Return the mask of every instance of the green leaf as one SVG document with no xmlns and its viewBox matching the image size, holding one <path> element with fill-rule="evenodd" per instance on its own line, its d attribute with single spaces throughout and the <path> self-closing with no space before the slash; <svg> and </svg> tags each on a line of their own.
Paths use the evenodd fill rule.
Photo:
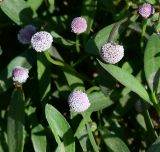
<svg viewBox="0 0 160 152">
<path fill-rule="evenodd" d="M 106 129 L 101 129 L 100 132 L 104 141 L 104 142 L 106 145 L 109 152 L 130 152 L 130 151 L 125 143 L 118 137 L 114 134 L 110 133 L 111 132 Z"/>
<path fill-rule="evenodd" d="M 86 20 L 87 22 L 87 29 L 85 33 L 89 34 L 92 28 L 92 23 L 93 25 L 95 15 L 97 8 L 97 0 L 92 1 L 94 0 L 83 0 L 82 15 Z M 86 36 L 85 34 L 84 36 Z"/>
<path fill-rule="evenodd" d="M 86 90 L 84 88 L 84 84 L 82 80 L 74 75 L 70 73 L 66 72 L 64 72 L 66 78 L 69 86 L 71 89 L 72 90 L 77 89 L 82 90 Z"/>
<path fill-rule="evenodd" d="M 145 75 L 150 89 L 152 92 L 156 91 L 154 92 L 160 91 L 160 81 L 159 83 L 160 75 L 160 40 L 158 35 L 154 34 L 152 34 L 152 35 L 149 39 L 145 50 L 144 59 L 144 65 Z"/>
<path fill-rule="evenodd" d="M 95 36 L 90 38 L 87 43 L 85 47 L 85 51 L 90 54 L 99 56 L 99 50 L 101 49 L 102 45 L 104 45 L 107 41 L 110 33 L 114 25 L 113 23 L 112 25 L 110 25 L 100 30 Z"/>
<path fill-rule="evenodd" d="M 2 131 L 0 127 L 0 152 L 8 152 L 8 147 L 6 137 L 5 131 L 3 129 Z"/>
<path fill-rule="evenodd" d="M 43 129 L 42 125 L 38 124 L 40 125 L 37 125 L 37 126 L 33 128 L 31 132 L 32 132 L 31 137 L 33 145 L 35 152 L 46 152 L 47 145 L 46 138 L 45 134 L 43 133 L 44 131 L 44 127 Z"/>
<path fill-rule="evenodd" d="M 35 52 L 30 50 L 28 50 L 24 52 L 18 56 L 13 59 L 7 66 L 0 74 L 0 94 L 5 91 L 6 91 L 12 86 L 12 82 L 11 78 L 12 74 L 12 70 L 16 67 L 14 66 L 20 66 L 24 67 L 28 69 L 30 69 L 36 60 L 35 56 Z"/>
<path fill-rule="evenodd" d="M 33 11 L 35 11 L 39 8 L 43 1 L 44 0 L 28 0 L 27 2 L 30 7 L 31 7 Z"/>
<path fill-rule="evenodd" d="M 24 101 L 25 101 L 22 89 L 20 88 L 15 88 L 11 97 L 11 101 L 8 114 L 7 129 L 8 142 L 9 152 L 23 152 L 24 142 L 24 119 L 25 115 L 24 110 Z"/>
<path fill-rule="evenodd" d="M 87 129 L 85 125 L 85 123 L 83 119 L 82 119 L 78 126 L 77 131 L 76 129 L 75 135 L 77 138 L 81 146 L 81 148 L 84 149 L 82 150 L 86 152 L 91 150 L 92 148 L 92 147 L 89 141 Z"/>
<path fill-rule="evenodd" d="M 149 149 L 148 152 L 159 152 L 160 148 L 160 135 L 157 139 L 152 145 Z"/>
<path fill-rule="evenodd" d="M 126 71 L 125 71 L 122 69 L 114 65 L 106 64 L 105 64 L 98 60 L 99 64 L 108 72 L 116 79 L 122 84 L 130 89 L 137 94 L 143 99 L 151 104 L 153 103 L 151 102 L 148 94 L 144 88 L 135 77 Z"/>
<path fill-rule="evenodd" d="M 13 21 L 17 24 L 20 25 L 23 23 L 27 24 L 28 22 L 28 24 L 32 22 L 32 15 L 33 13 L 29 5 L 23 0 L 4 0 L 0 5 L 1 8 L 4 13 Z"/>
<path fill-rule="evenodd" d="M 50 92 L 51 87 L 50 78 L 50 64 L 46 58 L 44 53 L 38 53 L 37 56 L 37 67 L 38 79 L 39 89 L 40 101 L 41 101 L 45 102 L 46 98 L 47 97 L 49 92 Z"/>
<path fill-rule="evenodd" d="M 58 44 L 60 44 L 66 46 L 71 46 L 75 45 L 75 42 L 70 40 L 68 40 L 64 38 L 55 32 L 53 31 L 52 30 L 51 34 L 54 38 L 54 42 Z"/>
<path fill-rule="evenodd" d="M 73 133 L 70 126 L 66 120 L 60 112 L 58 111 L 52 106 L 48 104 L 47 104 L 45 108 L 45 112 L 46 118 L 53 133 L 55 137 L 60 136 L 58 137 L 62 138 L 65 149 L 66 152 L 74 152 L 75 150 L 75 145 Z M 58 141 L 59 142 L 59 146 L 62 144 L 60 143 L 62 142 Z"/>
<path fill-rule="evenodd" d="M 94 92 L 88 95 L 89 99 L 90 103 L 91 101 L 91 105 L 87 110 L 87 112 L 92 112 L 101 110 L 112 105 L 113 103 L 113 102 L 110 98 L 105 96 L 102 92 Z"/>
</svg>

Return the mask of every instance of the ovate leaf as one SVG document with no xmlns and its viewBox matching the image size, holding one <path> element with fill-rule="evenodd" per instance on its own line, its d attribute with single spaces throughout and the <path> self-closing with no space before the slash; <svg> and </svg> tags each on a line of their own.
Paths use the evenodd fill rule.
<svg viewBox="0 0 160 152">
<path fill-rule="evenodd" d="M 31 137 L 33 145 L 35 152 L 46 152 L 47 145 L 45 133 L 44 135 L 44 129 L 40 124 L 38 125 L 37 126 L 33 128 L 31 132 L 32 132 Z"/>
<path fill-rule="evenodd" d="M 94 92 L 88 95 L 89 99 L 90 103 L 91 101 L 91 105 L 87 110 L 88 112 L 92 112 L 101 110 L 112 105 L 113 103 L 113 102 L 110 98 L 105 96 L 102 92 Z"/>
<path fill-rule="evenodd" d="M 0 5 L 1 8 L 4 13 L 13 21 L 17 24 L 19 25 L 23 23 L 28 24 L 26 23 L 31 23 L 32 21 L 32 13 L 33 13 L 29 5 L 23 0 L 4 0 Z"/>
<path fill-rule="evenodd" d="M 104 141 L 104 142 L 106 145 L 109 152 L 130 152 L 130 151 L 125 143 L 118 137 L 114 134 L 112 134 L 109 130 L 105 129 L 101 129 L 100 132 L 102 136 L 102 138 Z"/>
<path fill-rule="evenodd" d="M 52 106 L 48 104 L 47 104 L 45 108 L 45 112 L 46 118 L 53 133 L 56 138 L 57 138 L 57 134 L 63 141 L 63 142 L 65 149 L 66 152 L 73 152 L 75 151 L 75 147 L 74 136 L 70 126 L 66 120 L 61 113 Z M 61 147 L 61 143 L 59 143 L 60 148 Z"/>
</svg>

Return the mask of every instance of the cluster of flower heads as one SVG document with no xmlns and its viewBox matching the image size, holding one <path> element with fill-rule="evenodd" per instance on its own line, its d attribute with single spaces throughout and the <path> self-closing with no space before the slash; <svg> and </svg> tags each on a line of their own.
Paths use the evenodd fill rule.
<svg viewBox="0 0 160 152">
<path fill-rule="evenodd" d="M 18 40 L 23 44 L 27 44 L 31 43 L 31 45 L 35 51 L 40 52 L 45 51 L 51 47 L 53 40 L 53 38 L 50 33 L 49 33 L 45 31 L 36 32 L 36 28 L 32 25 L 27 25 L 19 31 L 18 36 Z M 124 50 L 123 46 L 112 42 L 108 42 L 102 46 L 100 51 L 100 55 L 103 61 L 110 64 L 114 64 L 117 63 L 123 58 L 124 54 Z M 70 94 L 68 98 L 68 103 L 71 111 L 73 111 L 79 113 L 86 111 L 90 106 L 90 103 L 87 94 L 82 91 L 78 90 L 73 90 Z M 28 69 L 21 67 L 18 66 L 13 69 L 12 78 L 15 83 L 22 84 L 26 81 L 29 76 L 28 73 L 29 73 Z M 71 25 L 71 31 L 76 34 L 80 34 L 86 31 L 87 29 L 87 24 L 86 20 L 82 17 L 77 17 L 72 20 Z M 154 14 L 155 10 L 153 6 L 151 4 L 145 3 L 141 5 L 140 5 L 138 9 L 139 14 L 143 17 L 147 18 Z"/>
<path fill-rule="evenodd" d="M 140 5 L 138 9 L 139 14 L 143 17 L 146 18 L 148 18 L 155 13 L 155 9 L 154 8 L 151 4 L 147 3 L 143 3 L 145 4 Z"/>
</svg>

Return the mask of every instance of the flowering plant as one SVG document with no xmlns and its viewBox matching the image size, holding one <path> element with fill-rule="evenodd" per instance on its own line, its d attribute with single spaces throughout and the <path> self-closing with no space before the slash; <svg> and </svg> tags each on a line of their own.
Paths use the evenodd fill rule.
<svg viewBox="0 0 160 152">
<path fill-rule="evenodd" d="M 127 0 L 123 1 L 117 0 L 85 0 L 81 1 L 67 0 L 2 0 L 0 3 L 0 30 L 0 120 L 0 152 L 20 152 L 24 151 L 47 152 L 57 151 L 64 152 L 96 152 L 100 151 L 105 152 L 120 152 L 140 151 L 159 152 L 160 142 L 160 48 L 160 2 L 155 0 L 139 0 L 135 1 Z"/>
</svg>

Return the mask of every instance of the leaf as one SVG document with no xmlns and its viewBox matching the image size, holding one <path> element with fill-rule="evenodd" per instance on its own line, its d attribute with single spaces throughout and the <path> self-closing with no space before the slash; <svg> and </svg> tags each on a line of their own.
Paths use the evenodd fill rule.
<svg viewBox="0 0 160 152">
<path fill-rule="evenodd" d="M 66 78 L 69 86 L 71 89 L 72 90 L 77 89 L 82 90 L 86 90 L 84 88 L 84 84 L 82 80 L 74 75 L 70 73 L 66 72 L 64 72 Z"/>
<path fill-rule="evenodd" d="M 2 131 L 0 127 L 0 152 L 8 152 L 8 146 L 6 140 L 5 136 L 6 138 L 5 134 L 6 135 L 3 129 Z"/>
<path fill-rule="evenodd" d="M 75 145 L 73 133 L 70 126 L 66 120 L 60 112 L 58 111 L 52 106 L 48 104 L 47 104 L 45 108 L 45 112 L 46 118 L 48 122 L 53 134 L 54 134 L 55 138 L 57 135 L 61 138 L 62 138 L 65 149 L 66 152 L 74 152 L 75 150 Z M 60 142 L 59 144 L 61 144 Z"/>
<path fill-rule="evenodd" d="M 37 125 L 37 126 L 33 128 L 31 132 L 32 132 L 31 137 L 33 145 L 35 152 L 46 152 L 47 145 L 46 138 L 45 134 L 43 133 L 44 129 L 42 126 L 43 125 L 38 124 L 40 125 Z"/>
<path fill-rule="evenodd" d="M 11 101 L 8 114 L 7 128 L 8 144 L 9 152 L 21 152 L 23 151 L 24 143 L 24 119 L 25 115 L 24 110 L 24 101 L 25 101 L 22 89 L 20 88 L 15 88 L 15 89 L 12 94 L 11 99 Z"/>
<path fill-rule="evenodd" d="M 13 21 L 17 24 L 20 25 L 23 23 L 27 24 L 28 22 L 28 24 L 32 22 L 32 14 L 33 14 L 32 10 L 31 10 L 29 5 L 23 0 L 4 0 L 0 5 L 1 8 L 4 13 Z"/>
<path fill-rule="evenodd" d="M 47 97 L 49 92 L 50 92 L 51 87 L 50 78 L 50 64 L 43 53 L 38 53 L 37 56 L 37 65 L 38 81 L 39 89 L 40 101 L 45 102 L 46 98 Z"/>
<path fill-rule="evenodd" d="M 54 38 L 54 42 L 58 44 L 61 44 L 65 46 L 71 46 L 75 45 L 75 42 L 70 40 L 65 39 L 61 36 L 55 32 L 53 31 L 52 30 L 51 34 Z"/>
<path fill-rule="evenodd" d="M 144 57 L 144 67 L 145 75 L 150 89 L 153 93 L 155 91 L 157 94 L 157 91 L 160 91 L 160 81 L 159 83 L 160 75 L 160 40 L 158 35 L 154 34 L 152 34 L 152 35 L 149 39 L 145 50 Z"/>
<path fill-rule="evenodd" d="M 30 69 L 36 60 L 35 56 L 35 52 L 31 51 L 32 50 L 28 50 L 24 52 L 18 56 L 13 59 L 7 66 L 0 74 L 0 94 L 5 91 L 6 91 L 12 86 L 12 82 L 11 78 L 12 74 L 12 70 L 16 67 L 14 66 L 20 66 L 24 67 L 28 69 Z"/>
<path fill-rule="evenodd" d="M 159 152 L 160 148 L 160 137 L 158 137 L 156 141 L 152 144 L 148 151 L 149 152 Z"/>
<path fill-rule="evenodd" d="M 90 38 L 87 43 L 85 47 L 85 51 L 90 54 L 99 56 L 99 50 L 101 49 L 102 45 L 104 45 L 107 41 L 110 33 L 114 25 L 113 23 L 112 25 L 110 25 L 100 30 L 95 36 Z"/>
<path fill-rule="evenodd" d="M 31 7 L 33 11 L 35 11 L 39 8 L 43 1 L 44 0 L 28 0 L 27 2 L 30 7 Z"/>
<path fill-rule="evenodd" d="M 87 22 L 87 29 L 85 33 L 87 33 L 87 36 L 89 34 L 92 28 L 92 23 L 93 25 L 95 15 L 97 8 L 97 0 L 92 1 L 94 0 L 83 0 L 82 15 L 86 20 Z M 86 34 L 84 34 L 85 39 L 86 38 Z"/>
<path fill-rule="evenodd" d="M 130 151 L 127 146 L 120 138 L 115 135 L 110 133 L 111 132 L 106 129 L 101 129 L 100 132 L 105 143 L 107 147 L 107 150 L 110 152 L 130 152 Z"/>
<path fill-rule="evenodd" d="M 91 101 L 91 105 L 87 110 L 87 112 L 92 112 L 101 110 L 112 105 L 113 103 L 113 102 L 110 98 L 105 96 L 102 92 L 94 92 L 88 95 L 89 99 L 90 103 Z"/>
<path fill-rule="evenodd" d="M 151 104 L 153 103 L 151 102 L 148 94 L 144 88 L 135 77 L 126 71 L 125 71 L 122 69 L 114 65 L 106 64 L 105 64 L 98 60 L 99 64 L 108 72 L 116 79 L 122 84 L 130 89 L 137 94 L 143 99 Z"/>
</svg>

